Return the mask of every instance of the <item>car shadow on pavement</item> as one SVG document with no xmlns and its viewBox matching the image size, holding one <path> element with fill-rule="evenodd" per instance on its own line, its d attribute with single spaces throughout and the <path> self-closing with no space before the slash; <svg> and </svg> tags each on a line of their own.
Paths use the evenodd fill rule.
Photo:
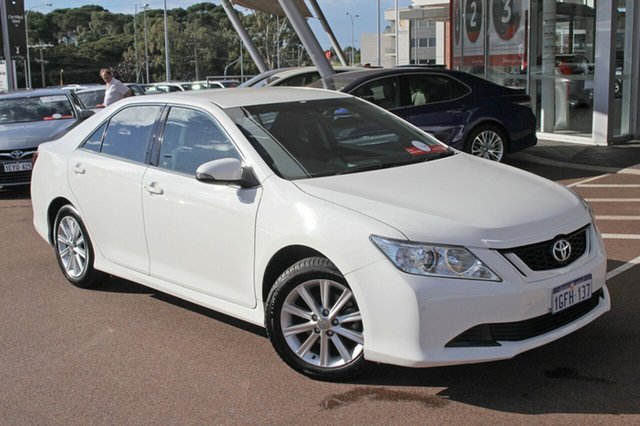
<svg viewBox="0 0 640 426">
<path fill-rule="evenodd" d="M 0 187 L 0 199 L 7 200 L 19 200 L 30 199 L 30 186 L 19 186 L 17 187 Z"/>
<path fill-rule="evenodd" d="M 390 386 L 442 388 L 436 395 L 448 400 L 499 411 L 523 414 L 573 413 L 578 414 L 640 414 L 640 364 L 636 355 L 640 352 L 640 334 L 637 329 L 640 322 L 640 294 L 630 286 L 615 287 L 615 281 L 611 292 L 612 310 L 585 327 L 555 342 L 520 355 L 510 360 L 470 365 L 417 369 L 378 365 L 370 372 L 353 383 L 369 386 Z"/>
<path fill-rule="evenodd" d="M 117 277 L 108 275 L 91 291 L 100 291 L 114 293 L 147 294 L 151 297 L 173 305 L 205 316 L 212 319 L 249 332 L 262 337 L 267 338 L 266 333 L 263 328 L 232 317 L 224 314 L 170 295 L 131 281 Z"/>
</svg>

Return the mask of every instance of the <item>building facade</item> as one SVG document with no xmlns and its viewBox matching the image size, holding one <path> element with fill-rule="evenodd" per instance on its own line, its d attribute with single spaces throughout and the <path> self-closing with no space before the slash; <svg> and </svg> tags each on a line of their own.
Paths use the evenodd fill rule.
<svg viewBox="0 0 640 426">
<path fill-rule="evenodd" d="M 415 63 L 436 63 L 475 74 L 503 85 L 524 88 L 530 94 L 538 122 L 539 137 L 570 142 L 605 145 L 624 142 L 640 137 L 640 101 L 639 97 L 640 67 L 640 3 L 636 0 L 453 0 L 446 2 L 431 0 L 416 0 L 409 8 L 385 11 L 385 18 L 390 22 L 386 33 L 391 42 L 386 45 L 387 66 Z"/>
</svg>

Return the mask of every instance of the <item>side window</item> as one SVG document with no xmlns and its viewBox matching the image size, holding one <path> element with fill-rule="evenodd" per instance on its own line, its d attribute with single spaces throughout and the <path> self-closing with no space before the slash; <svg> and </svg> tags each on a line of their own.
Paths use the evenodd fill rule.
<svg viewBox="0 0 640 426">
<path fill-rule="evenodd" d="M 83 144 L 82 148 L 92 151 L 96 152 L 100 152 L 104 132 L 107 126 L 107 123 L 105 123 L 97 129 Z"/>
<path fill-rule="evenodd" d="M 168 115 L 164 130 L 158 167 L 191 175 L 195 175 L 196 168 L 206 162 L 223 158 L 241 158 L 235 147 L 216 122 L 207 114 L 193 109 L 178 107 L 172 107 Z"/>
<path fill-rule="evenodd" d="M 354 90 L 352 94 L 386 109 L 391 109 L 401 106 L 398 80 L 396 77 L 392 77 L 374 81 L 363 85 Z"/>
<path fill-rule="evenodd" d="M 422 105 L 437 102 L 441 102 L 453 100 L 461 97 L 467 94 L 469 90 L 466 86 L 454 79 L 442 74 L 422 74 L 420 75 L 411 75 L 405 77 L 410 93 L 410 97 L 403 102 L 403 106 Z"/>
<path fill-rule="evenodd" d="M 151 138 L 156 120 L 163 106 L 134 106 L 122 110 L 112 117 L 108 125 L 104 138 L 101 151 L 102 153 L 111 155 L 125 159 L 138 162 L 144 162 L 147 152 L 147 148 Z"/>
</svg>

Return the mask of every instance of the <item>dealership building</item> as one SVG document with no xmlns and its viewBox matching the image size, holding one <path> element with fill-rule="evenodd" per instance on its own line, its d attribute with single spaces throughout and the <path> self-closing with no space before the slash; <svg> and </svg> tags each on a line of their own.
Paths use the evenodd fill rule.
<svg viewBox="0 0 640 426">
<path fill-rule="evenodd" d="M 384 17 L 388 24 L 382 34 L 362 34 L 361 39 L 362 61 L 387 66 L 410 64 L 443 64 L 450 68 L 467 71 L 502 85 L 524 88 L 530 94 L 538 122 L 539 138 L 598 145 L 623 144 L 640 136 L 640 98 L 639 94 L 640 72 L 640 3 L 635 0 L 453 0 L 414 0 L 410 7 L 385 10 Z"/>
</svg>

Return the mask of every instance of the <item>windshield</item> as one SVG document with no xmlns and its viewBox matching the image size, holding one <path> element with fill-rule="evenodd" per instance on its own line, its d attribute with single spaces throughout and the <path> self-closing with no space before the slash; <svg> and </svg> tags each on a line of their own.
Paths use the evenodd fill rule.
<svg viewBox="0 0 640 426">
<path fill-rule="evenodd" d="M 450 155 L 454 152 L 438 141 L 398 118 L 358 99 L 337 99 L 270 104 L 228 109 L 227 113 L 267 163 L 280 177 L 291 180 L 327 176 L 393 167 L 431 160 Z"/>
<path fill-rule="evenodd" d="M 100 88 L 99 90 L 83 92 L 76 92 L 77 97 L 78 97 L 85 107 L 90 108 L 103 108 L 104 104 L 105 90 Z"/>
<path fill-rule="evenodd" d="M 0 99 L 0 123 L 5 124 L 44 121 L 75 118 L 74 111 L 72 106 L 67 96 L 63 95 L 50 95 L 48 96 L 34 96 L 18 98 L 4 99 Z"/>
</svg>

